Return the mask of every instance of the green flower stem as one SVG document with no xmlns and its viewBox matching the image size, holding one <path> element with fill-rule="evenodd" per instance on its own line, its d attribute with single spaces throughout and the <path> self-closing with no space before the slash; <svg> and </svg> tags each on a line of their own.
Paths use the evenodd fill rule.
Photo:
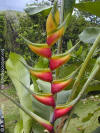
<svg viewBox="0 0 100 133">
<path fill-rule="evenodd" d="M 84 73 L 89 61 L 91 58 L 95 50 L 100 43 L 100 34 L 99 34 L 95 41 L 88 54 L 83 64 L 82 65 L 82 66 L 76 80 L 73 86 L 72 90 L 72 94 L 69 99 L 68 101 L 72 101 L 77 95 L 77 94 L 79 91 L 78 87 L 80 82 L 80 80 L 83 74 Z"/>
<path fill-rule="evenodd" d="M 63 22 L 64 18 L 64 9 L 63 11 L 64 7 L 64 0 L 62 0 L 60 12 L 61 19 L 60 20 L 60 24 Z M 58 45 L 57 54 L 61 53 L 62 49 L 62 36 L 58 41 Z M 59 75 L 59 69 L 60 68 L 56 69 L 56 79 Z"/>
<path fill-rule="evenodd" d="M 69 123 L 71 119 L 72 114 L 74 110 L 74 108 L 77 104 L 83 95 L 87 88 L 90 83 L 95 76 L 96 74 L 100 69 L 100 63 L 98 63 L 94 70 L 94 72 L 93 70 L 85 84 L 84 85 L 82 89 L 77 97 L 73 102 L 74 105 L 69 117 L 69 118 L 66 122 L 63 128 L 62 133 L 65 133 L 67 130 Z"/>
</svg>

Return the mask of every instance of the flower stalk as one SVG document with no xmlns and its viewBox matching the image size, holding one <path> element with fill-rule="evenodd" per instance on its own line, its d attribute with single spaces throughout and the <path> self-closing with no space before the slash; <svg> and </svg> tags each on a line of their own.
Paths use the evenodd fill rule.
<svg viewBox="0 0 100 133">
<path fill-rule="evenodd" d="M 82 66 L 77 77 L 76 81 L 74 83 L 72 90 L 72 94 L 69 99 L 69 101 L 71 101 L 77 96 L 78 88 L 80 81 L 81 78 L 83 74 L 84 73 L 87 66 L 89 62 L 89 61 L 91 58 L 95 50 L 100 43 L 100 34 L 99 34 L 94 43 L 93 44 L 93 45 L 90 50 L 83 64 L 82 65 Z"/>
<path fill-rule="evenodd" d="M 74 105 L 72 106 L 75 107 L 83 95 L 87 88 L 90 83 L 100 69 L 100 57 L 97 59 L 96 66 L 94 66 L 93 70 L 90 75 L 88 79 L 84 85 L 82 89 L 78 95 L 73 101 Z M 62 133 L 68 132 L 67 131 L 68 126 L 70 119 L 71 121 L 71 115 L 73 114 L 71 113 L 68 120 L 65 124 L 63 128 Z M 74 108 L 73 107 L 72 111 L 73 113 Z"/>
</svg>

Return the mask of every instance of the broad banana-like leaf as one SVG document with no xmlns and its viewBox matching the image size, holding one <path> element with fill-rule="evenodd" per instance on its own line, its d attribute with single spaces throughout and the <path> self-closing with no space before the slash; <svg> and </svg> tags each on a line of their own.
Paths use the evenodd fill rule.
<svg viewBox="0 0 100 133">
<path fill-rule="evenodd" d="M 23 133 L 23 121 L 21 120 L 18 122 L 17 123 L 15 127 L 14 132 L 15 133 Z"/>
<path fill-rule="evenodd" d="M 79 10 L 87 12 L 95 15 L 99 17 L 100 17 L 100 1 L 91 2 L 87 1 L 89 2 L 84 2 L 76 4 L 75 3 L 75 8 L 78 8 Z"/>
<path fill-rule="evenodd" d="M 98 27 L 89 27 L 84 30 L 83 31 L 79 36 L 80 40 L 84 42 L 85 43 L 93 43 L 96 39 L 97 37 L 100 33 L 100 28 Z"/>
<path fill-rule="evenodd" d="M 31 6 L 27 7 L 24 9 L 27 14 L 31 16 L 39 13 L 44 14 L 42 15 L 47 16 L 49 13 L 52 7 L 53 6 L 46 6 L 42 5 L 44 6 Z"/>
<path fill-rule="evenodd" d="M 30 95 L 21 84 L 22 83 L 18 83 L 20 82 L 15 79 L 18 79 L 24 83 L 27 87 L 30 87 L 30 75 L 27 69 L 26 68 L 19 60 L 21 60 L 25 63 L 26 63 L 24 59 L 19 55 L 15 53 L 10 53 L 9 59 L 7 60 L 6 64 L 7 72 L 13 83 L 16 89 L 17 93 L 18 96 L 21 104 L 25 107 L 31 110 L 32 111 L 33 111 L 32 106 L 32 100 Z M 25 112 L 20 111 L 20 116 L 23 122 L 23 129 L 24 133 L 30 133 L 31 128 L 32 120 L 29 116 L 24 113 Z"/>
</svg>

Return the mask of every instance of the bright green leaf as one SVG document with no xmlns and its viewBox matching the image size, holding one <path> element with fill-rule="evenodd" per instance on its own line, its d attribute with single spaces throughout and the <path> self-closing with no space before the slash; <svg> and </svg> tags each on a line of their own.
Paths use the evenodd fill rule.
<svg viewBox="0 0 100 133">
<path fill-rule="evenodd" d="M 78 8 L 79 10 L 87 12 L 95 15 L 100 17 L 100 1 L 95 1 L 97 2 L 84 2 L 76 4 L 75 3 L 75 8 Z"/>
<path fill-rule="evenodd" d="M 14 132 L 15 133 L 23 133 L 23 121 L 21 120 L 18 122 L 17 123 L 15 127 Z"/>
<path fill-rule="evenodd" d="M 18 96 L 21 104 L 25 107 L 31 110 L 32 112 L 32 101 L 31 97 L 24 87 L 23 87 L 19 81 L 23 82 L 27 87 L 30 87 L 30 75 L 27 69 L 26 68 L 19 60 L 21 60 L 25 63 L 26 63 L 24 59 L 19 55 L 15 53 L 10 53 L 9 59 L 7 60 L 6 64 L 7 72 L 13 83 L 16 89 L 17 93 Z M 20 115 L 23 122 L 23 127 L 24 133 L 30 133 L 32 121 L 32 119 L 22 111 L 20 111 Z M 17 79 L 20 81 L 15 80 Z"/>
<path fill-rule="evenodd" d="M 73 47 L 72 42 L 70 39 L 67 43 L 67 48 L 68 50 L 72 48 Z"/>
<path fill-rule="evenodd" d="M 98 27 L 89 27 L 84 30 L 83 31 L 79 36 L 80 40 L 84 42 L 85 43 L 93 43 L 97 37 L 100 33 L 100 28 Z"/>
<path fill-rule="evenodd" d="M 77 50 L 79 51 L 76 51 L 76 55 L 78 56 L 82 56 L 81 55 L 83 51 L 81 50 L 83 50 L 83 46 L 79 46 L 81 47 Z"/>
<path fill-rule="evenodd" d="M 34 6 L 30 6 L 30 7 L 25 8 L 25 12 L 29 15 L 32 16 L 30 15 L 34 15 L 40 13 L 46 16 L 48 15 L 52 7 L 53 6 L 36 6 L 38 7 Z"/>
</svg>

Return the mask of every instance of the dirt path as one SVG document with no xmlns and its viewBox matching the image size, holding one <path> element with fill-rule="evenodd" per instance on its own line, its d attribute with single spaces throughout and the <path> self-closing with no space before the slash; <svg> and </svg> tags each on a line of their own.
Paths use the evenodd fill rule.
<svg viewBox="0 0 100 133">
<path fill-rule="evenodd" d="M 9 100 L 0 94 L 0 105 L 3 104 Z"/>
</svg>

